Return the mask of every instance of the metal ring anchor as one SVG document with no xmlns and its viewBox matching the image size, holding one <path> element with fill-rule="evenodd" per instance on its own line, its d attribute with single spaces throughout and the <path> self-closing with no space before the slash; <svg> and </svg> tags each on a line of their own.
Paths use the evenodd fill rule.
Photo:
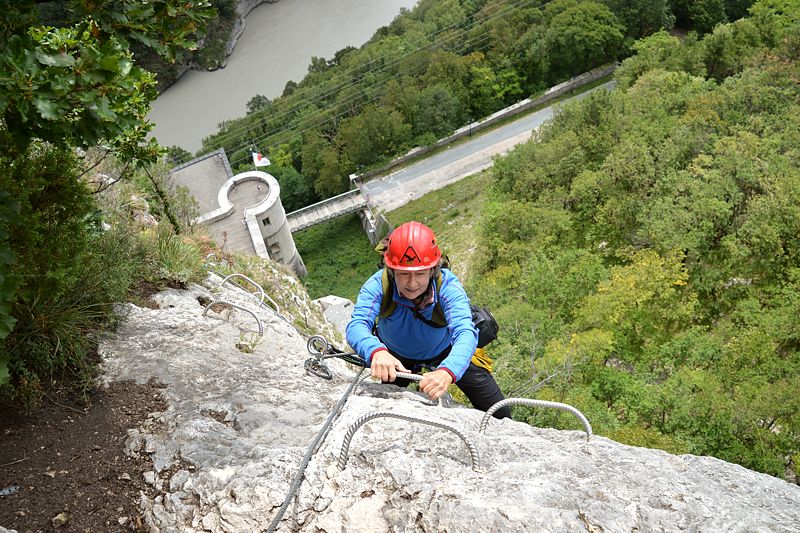
<svg viewBox="0 0 800 533">
<path fill-rule="evenodd" d="M 258 327 L 258 332 L 259 336 L 263 337 L 263 328 L 262 324 L 260 320 L 254 312 L 244 307 L 228 301 L 224 300 L 215 300 L 206 305 L 202 314 L 202 316 L 206 316 L 208 310 L 214 305 L 219 304 L 227 305 L 240 310 L 249 314 L 256 320 Z"/>
<path fill-rule="evenodd" d="M 342 448 L 338 460 L 337 465 L 340 470 L 344 469 L 348 460 L 348 453 L 351 441 L 358 428 L 368 421 L 380 417 L 387 417 L 396 418 L 412 422 L 416 422 L 441 428 L 452 432 L 459 436 L 467 447 L 470 455 L 472 467 L 473 471 L 479 471 L 480 467 L 480 458 L 479 453 L 474 443 L 467 435 L 456 428 L 445 424 L 433 421 L 421 419 L 406 415 L 396 413 L 380 411 L 376 411 L 362 416 L 355 421 L 348 429 L 344 437 Z"/>
<path fill-rule="evenodd" d="M 312 335 L 307 342 L 307 352 L 313 356 L 304 362 L 304 367 L 307 372 L 327 380 L 333 380 L 333 375 L 323 360 L 326 353 L 328 353 L 331 347 L 330 343 L 321 335 Z"/>
<path fill-rule="evenodd" d="M 328 353 L 331 347 L 330 343 L 321 335 L 314 335 L 308 338 L 307 345 L 307 350 L 309 354 L 321 357 L 327 353 Z"/>
<path fill-rule="evenodd" d="M 587 418 L 576 408 L 567 404 L 556 402 L 523 398 L 508 398 L 496 403 L 489 408 L 482 419 L 480 425 L 479 433 L 483 434 L 488 426 L 488 422 L 494 412 L 507 405 L 523 405 L 556 409 L 569 412 L 575 415 L 581 422 L 587 435 L 587 441 L 591 439 L 592 434 L 592 428 Z"/>
</svg>

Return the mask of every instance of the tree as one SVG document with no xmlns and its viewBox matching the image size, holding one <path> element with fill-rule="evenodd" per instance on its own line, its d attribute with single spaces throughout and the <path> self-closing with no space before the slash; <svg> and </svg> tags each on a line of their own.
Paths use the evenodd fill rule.
<svg viewBox="0 0 800 533">
<path fill-rule="evenodd" d="M 549 23 L 546 35 L 548 53 L 554 76 L 568 76 L 580 73 L 616 58 L 623 44 L 625 28 L 607 6 L 591 1 L 583 1 L 555 15 Z"/>
<path fill-rule="evenodd" d="M 10 277 L 11 267 L 18 261 L 10 249 L 9 236 L 9 227 L 19 211 L 19 204 L 13 201 L 8 191 L 0 190 L 0 343 L 4 340 L 12 330 L 17 321 L 12 314 L 12 308 L 15 292 L 15 281 Z M 7 383 L 10 377 L 8 370 L 9 357 L 3 349 L 0 353 L 0 385 Z"/>
<path fill-rule="evenodd" d="M 721 24 L 715 27 L 712 33 L 703 39 L 702 48 L 705 59 L 707 74 L 718 81 L 741 71 L 746 65 L 748 58 L 752 57 L 755 51 L 763 47 L 759 30 L 752 21 L 744 19 L 728 24 Z"/>
<path fill-rule="evenodd" d="M 381 107 L 367 106 L 361 114 L 343 121 L 337 136 L 337 141 L 353 164 L 360 166 L 365 166 L 378 162 L 384 157 L 392 154 L 410 138 L 411 126 L 403 121 L 402 115 L 396 111 Z"/>
<path fill-rule="evenodd" d="M 98 219 L 94 199 L 81 180 L 83 163 L 75 149 L 98 146 L 138 166 L 155 161 L 162 151 L 155 141 L 145 139 L 152 125 L 145 118 L 155 94 L 153 76 L 133 64 L 129 46 L 136 41 L 172 60 L 178 50 L 193 47 L 208 19 L 215 14 L 207 2 L 112 0 L 72 0 L 63 12 L 62 28 L 43 25 L 37 3 L 29 0 L 21 2 L 0 1 L 0 136 L 4 150 L 0 159 L 0 198 L 5 202 L 0 208 L 0 275 L 0 340 L 0 385 L 13 378 L 12 393 L 31 399 L 37 390 L 40 373 L 52 373 L 69 365 L 82 366 L 94 327 L 113 316 L 112 304 L 126 292 L 132 277 L 133 254 L 110 235 L 98 233 Z M 8 205 L 9 191 L 16 202 Z M 8 303 L 12 304 L 12 317 L 8 317 Z"/>
<path fill-rule="evenodd" d="M 413 135 L 419 136 L 429 133 L 438 139 L 452 132 L 459 124 L 461 117 L 461 111 L 460 102 L 442 85 L 434 85 L 425 89 L 418 94 L 413 126 Z"/>
<path fill-rule="evenodd" d="M 291 95 L 294 93 L 298 86 L 297 82 L 293 81 L 294 80 L 290 80 L 286 82 L 284 89 L 281 96 L 286 97 Z"/>
<path fill-rule="evenodd" d="M 327 198 L 342 192 L 346 191 L 349 185 L 347 175 L 341 170 L 340 165 L 339 155 L 333 147 L 327 147 L 322 149 L 320 155 L 321 165 L 318 176 L 314 183 L 314 190 L 320 198 Z"/>
<path fill-rule="evenodd" d="M 726 13 L 724 0 L 676 0 L 673 5 L 673 11 L 677 19 L 678 25 L 685 28 L 691 28 L 702 34 L 709 33 L 719 23 L 727 22 L 729 19 Z"/>
<path fill-rule="evenodd" d="M 647 346 L 658 346 L 692 321 L 696 305 L 696 297 L 691 290 L 687 290 L 688 273 L 683 264 L 681 252 L 673 251 L 663 256 L 649 250 L 643 250 L 631 256 L 629 264 L 612 269 L 609 279 L 600 283 L 595 293 L 587 297 L 577 311 L 576 325 L 578 330 L 598 329 L 612 332 L 617 356 L 631 363 L 641 363 Z"/>
<path fill-rule="evenodd" d="M 626 36 L 633 39 L 638 39 L 661 30 L 670 30 L 675 22 L 675 16 L 671 13 L 669 3 L 664 0 L 607 0 L 606 3 L 625 25 L 627 29 Z"/>
<path fill-rule="evenodd" d="M 529 95 L 545 88 L 550 68 L 550 60 L 547 54 L 547 45 L 545 39 L 546 27 L 542 25 L 533 25 L 515 42 L 514 53 L 514 62 L 524 80 L 525 88 Z"/>
<path fill-rule="evenodd" d="M 252 114 L 264 109 L 269 106 L 271 102 L 270 99 L 265 96 L 259 94 L 256 94 L 247 102 L 246 106 L 247 114 Z"/>
<path fill-rule="evenodd" d="M 660 31 L 633 43 L 634 55 L 624 60 L 613 76 L 624 87 L 630 87 L 644 73 L 654 69 L 662 69 L 670 71 L 682 71 L 697 76 L 705 76 L 705 69 L 704 56 L 700 47 L 697 43 L 696 35 L 692 33 L 682 41 L 664 31 Z"/>
<path fill-rule="evenodd" d="M 292 166 L 274 166 L 270 168 L 271 174 L 276 178 L 280 186 L 280 192 L 281 202 L 286 212 L 291 212 L 316 202 L 316 195 L 313 186 L 313 182 L 298 172 Z"/>
<path fill-rule="evenodd" d="M 33 2 L 29 1 L 12 9 L 3 6 L 3 20 L 0 26 L 0 69 L 7 74 L 0 79 L 0 109 L 5 125 L 20 148 L 35 138 L 82 147 L 87 147 L 103 142 L 126 157 L 144 161 L 155 161 L 159 152 L 156 142 L 145 138 L 151 126 L 146 119 L 150 102 L 156 97 L 154 77 L 133 64 L 127 45 L 132 40 L 143 42 L 166 57 L 173 57 L 177 49 L 194 46 L 194 39 L 201 35 L 202 22 L 215 14 L 205 1 L 197 4 L 173 0 L 157 0 L 149 3 L 127 0 L 120 3 L 75 0 L 70 4 L 78 18 L 73 25 L 57 28 L 27 25 L 36 20 Z"/>
</svg>

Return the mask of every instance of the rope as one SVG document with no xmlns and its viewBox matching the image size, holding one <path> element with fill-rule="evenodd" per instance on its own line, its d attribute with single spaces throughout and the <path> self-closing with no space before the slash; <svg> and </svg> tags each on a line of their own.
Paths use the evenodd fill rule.
<svg viewBox="0 0 800 533">
<path fill-rule="evenodd" d="M 271 533 L 275 531 L 285 512 L 300 486 L 304 478 L 304 472 L 317 448 L 328 432 L 335 417 L 340 411 L 344 405 L 348 397 L 358 383 L 363 372 L 364 368 L 361 368 L 355 377 L 347 390 L 343 395 L 328 417 L 325 423 L 309 447 L 301 463 L 298 471 L 293 479 L 288 493 L 283 503 L 276 514 L 268 528 L 266 533 Z"/>
</svg>

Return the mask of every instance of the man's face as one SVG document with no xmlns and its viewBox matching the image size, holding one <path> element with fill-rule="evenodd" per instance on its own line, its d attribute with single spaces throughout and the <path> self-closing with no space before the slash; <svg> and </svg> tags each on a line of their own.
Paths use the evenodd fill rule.
<svg viewBox="0 0 800 533">
<path fill-rule="evenodd" d="M 431 275 L 432 269 L 414 271 L 395 271 L 395 281 L 400 295 L 410 300 L 412 300 L 420 296 L 426 291 Z"/>
</svg>

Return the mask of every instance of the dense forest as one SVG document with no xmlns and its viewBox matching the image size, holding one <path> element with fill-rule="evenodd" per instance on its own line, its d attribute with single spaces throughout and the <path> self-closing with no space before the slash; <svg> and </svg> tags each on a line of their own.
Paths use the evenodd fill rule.
<svg viewBox="0 0 800 533">
<path fill-rule="evenodd" d="M 498 359 L 497 376 L 506 393 L 566 402 L 581 408 L 599 433 L 630 444 L 716 457 L 796 482 L 800 471 L 800 229 L 800 7 L 796 2 L 757 1 L 749 17 L 715 27 L 710 34 L 679 39 L 661 31 L 634 43 L 635 55 L 625 60 L 617 72 L 618 90 L 596 93 L 564 111 L 532 141 L 495 163 L 489 202 L 484 206 L 479 247 L 479 272 L 471 274 L 471 296 L 493 308 L 504 330 L 490 352 Z M 569 418 L 519 407 L 514 417 L 537 425 L 572 424 Z"/>
<path fill-rule="evenodd" d="M 205 139 L 200 154 L 224 146 L 234 170 L 248 168 L 252 148 L 267 152 L 273 165 L 268 169 L 281 183 L 284 206 L 290 211 L 348 189 L 350 173 L 361 173 L 417 146 L 426 146 L 464 125 L 594 67 L 627 56 L 635 39 L 672 25 L 676 19 L 665 0 L 648 1 L 630 0 L 585 1 L 569 0 L 422 0 L 412 11 L 405 11 L 390 24 L 378 30 L 372 39 L 359 49 L 350 47 L 339 51 L 332 59 L 313 58 L 307 76 L 298 83 L 289 81 L 282 96 L 273 100 L 256 94 L 248 104 L 248 116 L 221 124 L 219 131 Z M 739 16 L 739 2 L 715 2 L 700 9 L 694 1 L 678 11 L 684 23 L 702 28 L 714 21 Z M 177 151 L 176 162 L 187 160 L 191 155 Z"/>
</svg>

